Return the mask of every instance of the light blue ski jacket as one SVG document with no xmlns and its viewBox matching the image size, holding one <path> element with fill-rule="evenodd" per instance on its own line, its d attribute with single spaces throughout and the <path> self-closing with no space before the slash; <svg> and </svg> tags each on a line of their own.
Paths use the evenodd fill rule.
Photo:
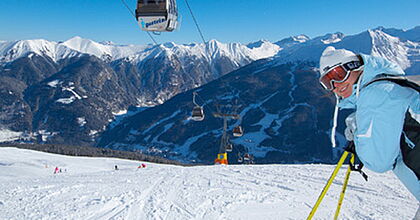
<svg viewBox="0 0 420 220">
<path fill-rule="evenodd" d="M 376 172 L 384 172 L 392 170 L 401 181 L 416 198 L 420 202 L 420 183 L 413 171 L 404 164 L 400 148 L 400 139 L 406 112 L 410 110 L 411 113 L 420 114 L 420 96 L 418 92 L 412 89 L 400 86 L 394 83 L 387 81 L 382 81 L 376 82 L 364 87 L 368 83 L 377 75 L 383 73 L 398 75 L 405 75 L 404 71 L 397 65 L 390 62 L 382 58 L 366 55 L 361 55 L 364 62 L 364 70 L 361 76 L 359 87 L 359 93 L 357 98 L 358 83 L 353 85 L 353 93 L 350 97 L 340 100 L 339 107 L 344 108 L 356 109 L 356 121 L 357 127 L 354 139 L 357 155 L 367 168 Z"/>
</svg>

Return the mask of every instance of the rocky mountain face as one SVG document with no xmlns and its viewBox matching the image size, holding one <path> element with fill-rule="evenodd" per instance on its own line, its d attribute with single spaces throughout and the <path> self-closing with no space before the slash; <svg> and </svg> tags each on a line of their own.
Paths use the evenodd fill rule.
<svg viewBox="0 0 420 220">
<path fill-rule="evenodd" d="M 212 40 L 204 44 L 179 45 L 172 43 L 142 46 L 134 45 L 116 45 L 112 43 L 100 43 L 76 37 L 64 42 L 53 42 L 42 40 L 32 40 L 8 42 L 0 40 L 0 141 L 22 141 L 74 145 L 93 145 L 110 148 L 141 151 L 187 162 L 212 163 L 219 149 L 222 121 L 212 115 L 217 109 L 218 104 L 226 106 L 219 110 L 240 114 L 242 120 L 230 120 L 228 124 L 229 130 L 240 123 L 246 132 L 243 137 L 230 139 L 234 146 L 234 151 L 228 155 L 235 160 L 238 154 L 248 152 L 253 154 L 259 163 L 328 162 L 334 160 L 334 152 L 330 148 L 328 137 L 334 100 L 319 87 L 317 80 L 317 67 L 319 58 L 324 48 L 330 45 L 362 53 L 385 57 L 399 64 L 410 74 L 420 72 L 420 47 L 418 27 L 409 30 L 387 29 L 381 27 L 350 36 L 339 33 L 329 34 L 311 39 L 304 35 L 287 38 L 274 43 L 264 40 L 244 45 L 235 43 L 225 44 Z M 198 102 L 205 107 L 206 115 L 205 121 L 193 122 L 188 119 L 192 106 L 192 88 L 199 93 Z M 338 140 L 342 140 L 339 129 Z"/>
</svg>

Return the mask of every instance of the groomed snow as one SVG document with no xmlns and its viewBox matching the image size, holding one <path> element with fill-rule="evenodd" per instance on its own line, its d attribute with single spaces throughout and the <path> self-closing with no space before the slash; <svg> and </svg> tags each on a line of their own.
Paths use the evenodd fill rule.
<svg viewBox="0 0 420 220">
<path fill-rule="evenodd" d="M 108 158 L 70 157 L 20 149 L 2 147 L 0 151 L 0 213 L 0 219 L 177 219 L 305 219 L 331 173 L 334 167 L 330 165 L 248 165 L 184 167 L 146 163 L 146 168 L 136 168 L 143 162 Z M 409 194 L 392 173 L 379 174 L 367 172 L 370 179 L 366 183 L 358 173 L 352 173 L 339 219 L 412 219 L 419 203 Z M 317 212 L 314 219 L 332 219 L 333 217 L 345 170 L 343 168 Z M 56 166 L 62 169 L 62 173 L 52 174 Z M 118 165 L 119 170 L 114 170 L 114 165 Z"/>
<path fill-rule="evenodd" d="M 6 129 L 0 129 L 0 142 L 4 142 L 17 140 L 22 136 L 23 132 L 17 132 Z"/>
</svg>

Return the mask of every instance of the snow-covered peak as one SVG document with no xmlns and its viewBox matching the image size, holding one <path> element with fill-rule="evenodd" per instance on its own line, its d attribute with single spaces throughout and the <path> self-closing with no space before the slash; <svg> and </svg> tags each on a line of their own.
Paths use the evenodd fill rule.
<svg viewBox="0 0 420 220">
<path fill-rule="evenodd" d="M 330 44 L 339 42 L 346 36 L 343 33 L 339 32 L 332 34 L 328 34 L 324 36 L 320 39 L 322 43 L 326 44 Z"/>
<path fill-rule="evenodd" d="M 99 44 L 108 45 L 114 45 L 116 44 L 112 41 L 103 41 L 98 43 L 101 43 Z"/>
<path fill-rule="evenodd" d="M 307 36 L 302 34 L 301 35 L 293 36 L 292 39 L 297 42 L 302 43 L 306 42 L 307 41 L 311 39 Z"/>
<path fill-rule="evenodd" d="M 223 49 L 225 46 L 225 45 L 218 41 L 214 39 L 212 39 L 207 42 L 206 43 L 206 47 L 211 51 L 215 51 L 219 49 Z"/>
<path fill-rule="evenodd" d="M 367 54 L 382 57 L 396 63 L 409 72 L 416 72 L 417 69 L 413 68 L 409 69 L 416 62 L 417 58 L 420 53 L 419 47 L 420 43 L 402 40 L 398 37 L 386 33 L 382 30 L 388 30 L 390 29 L 377 28 L 371 30 L 365 31 L 355 35 L 345 36 L 341 33 L 328 34 L 323 36 L 317 37 L 302 44 L 296 44 L 292 47 L 283 49 L 279 54 L 278 57 L 279 62 L 285 62 L 299 60 L 304 60 L 308 61 L 319 62 L 319 58 L 325 48 L 330 45 L 336 48 L 341 49 L 341 48 L 353 51 L 353 52 Z M 414 33 L 412 29 L 405 33 Z"/>
<path fill-rule="evenodd" d="M 220 42 L 216 40 L 210 40 L 206 45 L 209 53 L 213 55 L 221 54 L 221 53 L 238 61 L 246 57 L 253 60 L 256 60 L 273 56 L 280 50 L 279 46 L 271 43 L 271 42 L 264 40 L 259 41 L 251 44 L 245 45 L 238 43 L 231 43 L 225 44 Z"/>
<path fill-rule="evenodd" d="M 173 48 L 177 46 L 174 42 L 165 42 L 167 43 L 161 44 L 161 45 L 166 48 Z"/>
<path fill-rule="evenodd" d="M 404 70 L 410 66 L 410 61 L 407 55 L 408 50 L 404 43 L 400 41 L 399 37 L 394 37 L 387 34 L 381 30 L 377 29 L 367 31 L 372 39 L 372 49 L 371 54 L 375 56 L 379 56 L 387 59 L 393 62 L 398 63 Z"/>
<path fill-rule="evenodd" d="M 282 49 L 279 45 L 275 44 L 272 43 L 266 40 L 261 40 L 256 42 L 248 44 L 247 46 L 250 50 L 251 48 L 252 53 L 260 59 L 265 58 L 271 57 L 277 54 Z"/>
<path fill-rule="evenodd" d="M 311 39 L 307 36 L 302 34 L 303 35 L 299 35 L 286 38 L 279 41 L 275 43 L 277 45 L 281 47 L 282 48 L 287 48 L 291 47 L 295 45 L 304 43 L 310 40 Z"/>
<path fill-rule="evenodd" d="M 209 61 L 221 57 L 227 57 L 239 65 L 250 61 L 273 56 L 280 52 L 284 55 L 295 60 L 301 59 L 306 60 L 318 60 L 320 51 L 328 45 L 332 45 L 338 48 L 347 48 L 359 53 L 374 54 L 384 56 L 388 59 L 397 60 L 399 64 L 405 67 L 409 66 L 407 59 L 402 59 L 408 46 L 413 48 L 409 54 L 414 55 L 418 49 L 416 46 L 420 40 L 420 26 L 407 30 L 379 27 L 356 35 L 346 36 L 339 32 L 318 37 L 311 39 L 305 35 L 299 35 L 286 38 L 274 43 L 264 40 L 257 41 L 246 45 L 238 43 L 223 43 L 214 39 L 204 43 L 178 44 L 171 42 L 155 45 L 117 45 L 111 42 L 104 42 L 100 43 L 77 36 L 63 42 L 58 43 L 41 39 L 33 40 L 11 41 L 0 41 L 0 62 L 10 62 L 20 57 L 29 55 L 31 53 L 51 57 L 54 61 L 84 53 L 95 56 L 106 61 L 111 61 L 121 59 L 131 62 L 138 63 L 149 58 L 155 58 L 159 56 L 166 56 L 170 57 L 175 55 L 181 60 L 188 57 L 204 58 Z M 391 58 L 399 54 L 398 58 Z M 386 49 L 393 52 L 385 52 Z M 387 44 L 387 39 L 391 42 Z"/>
<path fill-rule="evenodd" d="M 273 56 L 286 47 L 305 42 L 310 38 L 304 35 L 299 35 L 283 40 L 284 45 L 274 44 L 266 40 L 262 40 L 251 44 L 245 45 L 238 43 L 223 43 L 217 40 L 213 39 L 205 43 L 181 44 L 177 44 L 173 42 L 169 42 L 157 45 L 149 45 L 145 46 L 137 45 L 117 45 L 110 42 L 105 42 L 99 43 L 92 40 L 76 36 L 63 42 L 56 43 L 45 40 L 30 40 L 11 42 L 0 42 L 1 61 L 8 62 L 32 52 L 36 54 L 50 56 L 55 62 L 71 55 L 73 56 L 78 54 L 83 53 L 95 56 L 106 61 L 111 61 L 120 59 L 124 59 L 130 62 L 139 63 L 146 59 L 153 58 L 160 56 L 166 56 L 171 57 L 173 54 L 182 59 L 185 57 L 191 57 L 204 58 L 209 61 L 222 57 L 227 57 L 239 66 L 253 60 L 256 60 Z"/>
<path fill-rule="evenodd" d="M 268 43 L 272 43 L 268 41 L 263 39 L 264 40 L 261 40 L 247 44 L 246 46 L 251 49 L 260 47 L 265 44 Z"/>
<path fill-rule="evenodd" d="M 4 42 L 0 44 L 0 62 L 9 62 L 11 61 L 27 55 L 33 53 L 37 54 L 41 56 L 45 56 L 49 57 L 55 61 L 71 56 L 77 55 L 77 52 L 70 49 L 70 48 L 60 45 L 55 42 L 42 39 L 37 39 L 33 40 L 24 40 L 18 41 Z"/>
<path fill-rule="evenodd" d="M 114 60 L 123 58 L 131 56 L 143 51 L 148 46 L 126 45 L 121 45 L 107 44 L 99 43 L 89 39 L 85 39 L 78 36 L 76 36 L 62 43 L 61 44 L 74 50 L 84 53 L 96 56 L 97 57 L 108 60 Z"/>
<path fill-rule="evenodd" d="M 405 30 L 392 28 L 388 28 L 380 27 L 373 29 L 373 31 L 378 30 L 379 30 L 388 34 L 399 38 L 404 41 L 407 40 L 415 42 L 420 42 L 420 26 L 417 26 L 411 29 L 407 30 Z"/>
<path fill-rule="evenodd" d="M 80 52 L 85 53 L 99 57 L 104 57 L 102 56 L 107 55 L 111 56 L 111 52 L 108 45 L 104 45 L 93 41 L 88 39 L 84 39 L 78 36 L 76 36 L 62 43 L 61 44 Z"/>
</svg>

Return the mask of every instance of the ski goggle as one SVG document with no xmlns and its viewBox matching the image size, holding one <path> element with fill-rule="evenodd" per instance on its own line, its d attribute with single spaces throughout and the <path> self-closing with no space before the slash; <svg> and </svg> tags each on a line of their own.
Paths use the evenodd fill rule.
<svg viewBox="0 0 420 220">
<path fill-rule="evenodd" d="M 327 90 L 331 91 L 335 89 L 334 84 L 334 82 L 341 83 L 347 80 L 349 76 L 351 71 L 358 69 L 363 65 L 360 61 L 353 61 L 343 64 L 339 64 L 330 68 L 329 69 L 326 74 L 323 75 L 319 80 L 320 84 Z"/>
</svg>

